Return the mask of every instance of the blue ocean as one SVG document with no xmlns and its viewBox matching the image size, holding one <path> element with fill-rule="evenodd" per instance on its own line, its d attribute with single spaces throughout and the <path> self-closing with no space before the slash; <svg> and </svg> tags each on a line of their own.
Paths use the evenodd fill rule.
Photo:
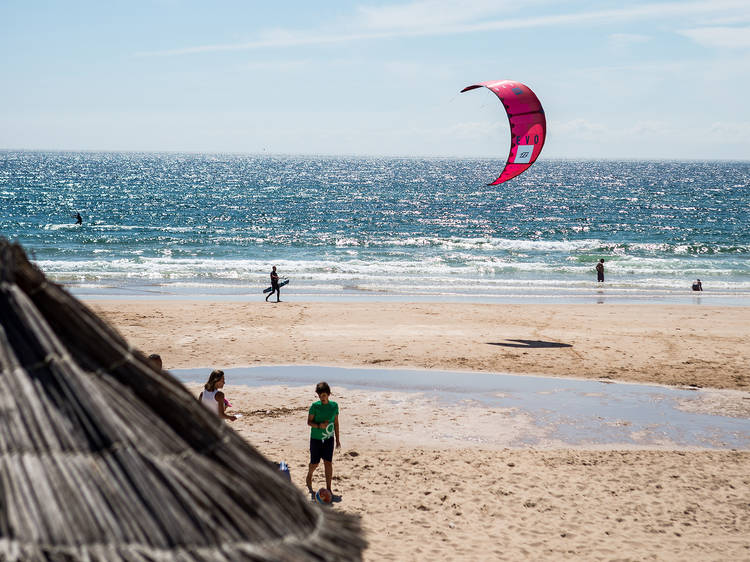
<svg viewBox="0 0 750 562">
<path fill-rule="evenodd" d="M 386 299 L 483 302 L 660 302 L 750 305 L 750 162 L 608 161 L 539 160 L 528 172 L 501 186 L 488 187 L 504 164 L 497 160 L 208 154 L 56 152 L 0 151 L 0 235 L 23 244 L 32 259 L 48 276 L 83 297 L 207 297 L 261 299 L 272 264 L 290 282 L 281 295 L 286 300 Z M 594 266 L 601 257 L 605 260 L 605 283 L 597 283 Z M 704 292 L 691 292 L 691 282 L 700 277 Z M 74 224 L 77 211 L 84 224 Z"/>
</svg>

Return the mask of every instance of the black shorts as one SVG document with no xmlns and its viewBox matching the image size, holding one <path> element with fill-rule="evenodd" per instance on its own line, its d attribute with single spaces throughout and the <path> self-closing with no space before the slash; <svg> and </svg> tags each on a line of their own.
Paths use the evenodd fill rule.
<svg viewBox="0 0 750 562">
<path fill-rule="evenodd" d="M 321 458 L 325 461 L 332 462 L 334 447 L 334 437 L 329 437 L 328 439 L 324 440 L 310 438 L 310 464 L 319 464 Z"/>
</svg>

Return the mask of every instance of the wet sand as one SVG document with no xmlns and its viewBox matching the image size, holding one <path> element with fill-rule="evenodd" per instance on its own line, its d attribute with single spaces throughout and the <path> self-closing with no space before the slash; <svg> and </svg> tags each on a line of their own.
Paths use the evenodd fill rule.
<svg viewBox="0 0 750 562">
<path fill-rule="evenodd" d="M 370 544 L 364 559 L 369 560 L 685 560 L 750 560 L 750 451 L 715 450 L 546 448 L 486 448 L 480 438 L 534 431 L 534 426 L 501 410 L 468 405 L 448 407 L 397 392 L 341 389 L 333 386 L 334 397 L 340 406 L 341 448 L 335 452 L 333 490 L 342 498 L 333 508 L 360 515 Z M 252 388 L 232 385 L 230 380 L 225 392 L 233 407 L 230 411 L 244 414 L 231 425 L 271 460 L 288 462 L 293 481 L 304 494 L 308 457 L 309 430 L 305 423 L 314 387 L 274 386 Z M 325 486 L 322 464 L 315 474 L 314 489 Z M 201 385 L 188 385 L 197 396 Z"/>
<path fill-rule="evenodd" d="M 468 436 L 524 429 L 510 425 L 502 409 L 475 406 L 457 407 L 406 397 L 397 392 L 332 388 L 341 409 L 342 448 L 334 455 L 334 489 L 343 499 L 332 508 L 360 514 L 370 543 L 365 560 L 605 560 L 750 560 L 750 450 L 676 450 L 668 445 L 649 449 L 531 448 L 488 448 Z M 161 353 L 166 369 L 291 364 L 392 367 L 569 375 L 585 378 L 749 390 L 749 309 L 654 305 L 479 305 L 382 303 L 210 303 L 203 301 L 94 301 L 92 307 L 112 322 L 137 349 Z M 244 415 L 231 425 L 269 458 L 289 462 L 294 483 L 304 490 L 309 432 L 305 422 L 314 387 L 284 386 L 240 387 L 228 380 L 226 391 L 234 410 Z M 314 486 L 324 485 L 321 466 Z"/>
</svg>

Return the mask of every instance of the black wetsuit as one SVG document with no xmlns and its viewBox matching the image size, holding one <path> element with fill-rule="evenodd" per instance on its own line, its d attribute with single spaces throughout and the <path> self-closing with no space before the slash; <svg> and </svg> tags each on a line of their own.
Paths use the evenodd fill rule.
<svg viewBox="0 0 750 562">
<path fill-rule="evenodd" d="M 600 282 L 604 282 L 604 266 L 601 262 L 596 265 L 597 277 L 597 281 Z"/>
<path fill-rule="evenodd" d="M 270 275 L 272 291 L 268 294 L 265 300 L 268 301 L 269 297 L 276 293 L 277 297 L 277 302 L 281 301 L 280 300 L 280 295 L 279 278 L 278 274 L 273 270 Z"/>
</svg>

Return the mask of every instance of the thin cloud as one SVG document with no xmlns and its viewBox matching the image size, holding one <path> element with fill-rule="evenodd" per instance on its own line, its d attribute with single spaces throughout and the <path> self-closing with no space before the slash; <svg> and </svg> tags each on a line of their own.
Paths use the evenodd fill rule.
<svg viewBox="0 0 750 562">
<path fill-rule="evenodd" d="M 332 44 L 357 41 L 426 36 L 437 36 L 531 28 L 611 23 L 641 19 L 695 16 L 717 16 L 718 12 L 740 10 L 736 17 L 747 18 L 750 8 L 745 0 L 723 0 L 686 3 L 677 2 L 632 6 L 627 8 L 520 18 L 506 18 L 486 21 L 492 7 L 487 4 L 472 4 L 473 8 L 462 11 L 444 8 L 449 4 L 424 2 L 384 8 L 361 8 L 356 18 L 345 26 L 359 31 L 342 33 L 337 29 L 312 33 L 287 30 L 272 30 L 256 40 L 242 43 L 207 45 L 168 50 L 136 53 L 140 56 L 172 56 L 205 53 Z M 423 17 L 431 10 L 442 13 L 429 17 Z M 466 21 L 469 17 L 475 21 Z"/>
<path fill-rule="evenodd" d="M 449 26 L 505 15 L 518 11 L 520 6 L 517 1 L 477 0 L 470 2 L 457 3 L 453 0 L 432 0 L 430 1 L 420 1 L 406 4 L 383 6 L 364 6 L 358 8 L 356 20 L 363 28 L 377 30 L 422 29 Z M 522 6 L 527 10 L 533 2 L 525 1 Z"/>
<path fill-rule="evenodd" d="M 669 123 L 662 121 L 637 121 L 629 127 L 622 129 L 619 133 L 612 136 L 629 137 L 639 139 L 649 136 L 670 136 L 674 134 Z"/>
<path fill-rule="evenodd" d="M 548 130 L 554 130 L 557 135 L 564 136 L 568 136 L 572 138 L 580 138 L 588 140 L 594 140 L 601 139 L 603 135 L 607 134 L 609 131 L 608 127 L 601 123 L 593 122 L 589 120 L 579 118 L 573 120 L 557 122 L 550 120 Z"/>
<path fill-rule="evenodd" d="M 616 33 L 609 36 L 610 43 L 616 48 L 625 48 L 631 45 L 646 43 L 651 39 L 647 36 L 636 34 Z"/>
<path fill-rule="evenodd" d="M 716 48 L 726 48 L 735 49 L 750 48 L 750 26 L 744 27 L 707 27 L 680 31 L 681 34 L 704 46 Z"/>
<path fill-rule="evenodd" d="M 438 132 L 444 136 L 452 138 L 463 139 L 477 139 L 495 136 L 500 133 L 505 133 L 508 128 L 507 124 L 500 122 L 462 122 L 446 128 L 431 131 L 430 134 Z"/>
<path fill-rule="evenodd" d="M 218 52 L 254 50 L 268 48 L 331 44 L 348 42 L 366 39 L 375 39 L 391 37 L 392 34 L 381 33 L 361 34 L 317 34 L 304 35 L 287 32 L 266 33 L 265 38 L 250 42 L 230 44 L 207 45 L 168 50 L 136 53 L 137 56 L 171 56 Z"/>
<path fill-rule="evenodd" d="M 725 142 L 729 141 L 734 142 L 741 142 L 750 141 L 750 122 L 715 122 L 710 125 L 709 134 L 710 138 Z"/>
</svg>

